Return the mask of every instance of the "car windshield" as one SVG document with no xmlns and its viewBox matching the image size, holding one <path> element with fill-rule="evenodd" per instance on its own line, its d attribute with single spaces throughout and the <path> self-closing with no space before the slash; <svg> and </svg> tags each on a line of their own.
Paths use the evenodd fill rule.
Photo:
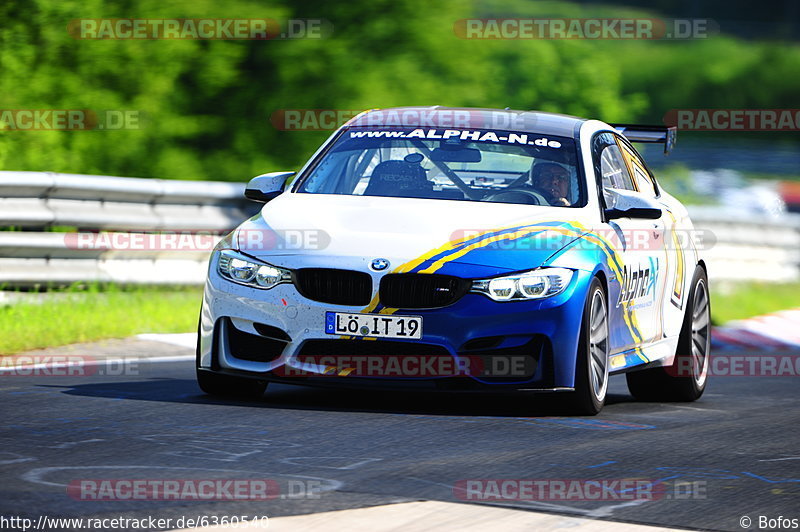
<svg viewBox="0 0 800 532">
<path fill-rule="evenodd" d="M 310 193 L 496 202 L 569 207 L 584 205 L 585 192 L 580 184 L 576 163 L 576 151 L 573 139 L 549 135 L 498 130 L 475 130 L 404 128 L 349 128 L 343 132 L 335 142 L 310 168 L 297 187 L 295 192 Z"/>
</svg>

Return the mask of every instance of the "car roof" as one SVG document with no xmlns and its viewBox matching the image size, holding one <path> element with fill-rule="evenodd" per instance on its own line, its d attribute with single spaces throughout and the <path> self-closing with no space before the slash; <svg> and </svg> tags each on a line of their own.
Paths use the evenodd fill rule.
<svg viewBox="0 0 800 532">
<path fill-rule="evenodd" d="M 344 125 L 351 127 L 376 127 L 380 126 L 399 127 L 463 128 L 476 129 L 496 129 L 527 133 L 549 134 L 565 137 L 575 137 L 579 127 L 586 119 L 568 115 L 538 111 L 532 111 L 505 109 L 475 108 L 432 106 L 411 106 L 369 110 L 356 116 Z"/>
</svg>

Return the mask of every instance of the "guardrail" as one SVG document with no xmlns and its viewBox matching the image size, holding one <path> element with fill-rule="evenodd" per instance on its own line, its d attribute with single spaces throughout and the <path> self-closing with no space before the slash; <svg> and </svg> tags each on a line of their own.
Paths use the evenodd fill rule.
<svg viewBox="0 0 800 532">
<path fill-rule="evenodd" d="M 707 263 L 710 280 L 734 281 L 755 280 L 767 282 L 788 282 L 800 280 L 800 214 L 787 214 L 776 217 L 754 214 L 723 207 L 696 206 L 688 208 L 694 226 L 713 235 L 712 245 L 701 251 Z"/>
<path fill-rule="evenodd" d="M 143 231 L 206 232 L 215 236 L 229 231 L 258 210 L 258 205 L 243 198 L 244 183 L 169 180 L 64 174 L 41 172 L 0 172 L 0 228 L 17 227 L 21 231 L 0 231 L 0 284 L 7 286 L 59 285 L 80 281 L 90 281 L 149 284 L 202 284 L 206 273 L 207 250 L 168 251 L 153 249 L 109 250 L 85 248 L 71 244 L 71 233 L 45 231 L 45 229 L 67 228 L 81 232 L 114 231 Z"/>
<path fill-rule="evenodd" d="M 25 287 L 50 284 L 67 284 L 78 281 L 93 281 L 137 284 L 200 284 L 205 279 L 209 245 L 194 250 L 134 249 L 102 249 L 75 245 L 75 233 L 51 232 L 64 227 L 81 232 L 150 232 L 207 232 L 217 236 L 225 233 L 256 212 L 260 206 L 243 198 L 244 183 L 168 180 L 30 172 L 0 172 L 0 228 L 17 227 L 21 231 L 0 231 L 0 285 Z M 713 233 L 713 244 L 704 253 L 712 280 L 739 281 L 753 278 L 765 281 L 795 281 L 800 279 L 800 214 L 777 218 L 762 217 L 714 207 L 694 207 L 689 209 L 696 228 Z"/>
</svg>

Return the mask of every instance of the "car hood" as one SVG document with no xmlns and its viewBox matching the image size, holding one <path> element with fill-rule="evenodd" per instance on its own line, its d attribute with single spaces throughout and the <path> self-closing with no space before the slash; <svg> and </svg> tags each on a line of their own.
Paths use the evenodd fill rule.
<svg viewBox="0 0 800 532">
<path fill-rule="evenodd" d="M 444 273 L 458 265 L 471 265 L 472 275 L 487 275 L 536 267 L 576 238 L 589 223 L 585 209 L 461 201 L 312 194 L 285 193 L 264 206 L 261 213 L 241 225 L 237 233 L 237 244 L 241 251 L 276 265 L 292 268 L 303 267 L 341 267 L 366 269 L 376 257 L 390 261 L 389 271 L 420 271 Z"/>
</svg>

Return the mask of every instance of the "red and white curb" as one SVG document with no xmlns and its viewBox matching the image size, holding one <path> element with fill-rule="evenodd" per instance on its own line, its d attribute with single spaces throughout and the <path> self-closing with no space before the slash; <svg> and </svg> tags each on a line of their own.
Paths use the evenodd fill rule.
<svg viewBox="0 0 800 532">
<path fill-rule="evenodd" d="M 742 320 L 732 321 L 723 326 L 713 327 L 711 335 L 713 350 L 722 351 L 800 351 L 800 308 L 773 313 Z"/>
</svg>

